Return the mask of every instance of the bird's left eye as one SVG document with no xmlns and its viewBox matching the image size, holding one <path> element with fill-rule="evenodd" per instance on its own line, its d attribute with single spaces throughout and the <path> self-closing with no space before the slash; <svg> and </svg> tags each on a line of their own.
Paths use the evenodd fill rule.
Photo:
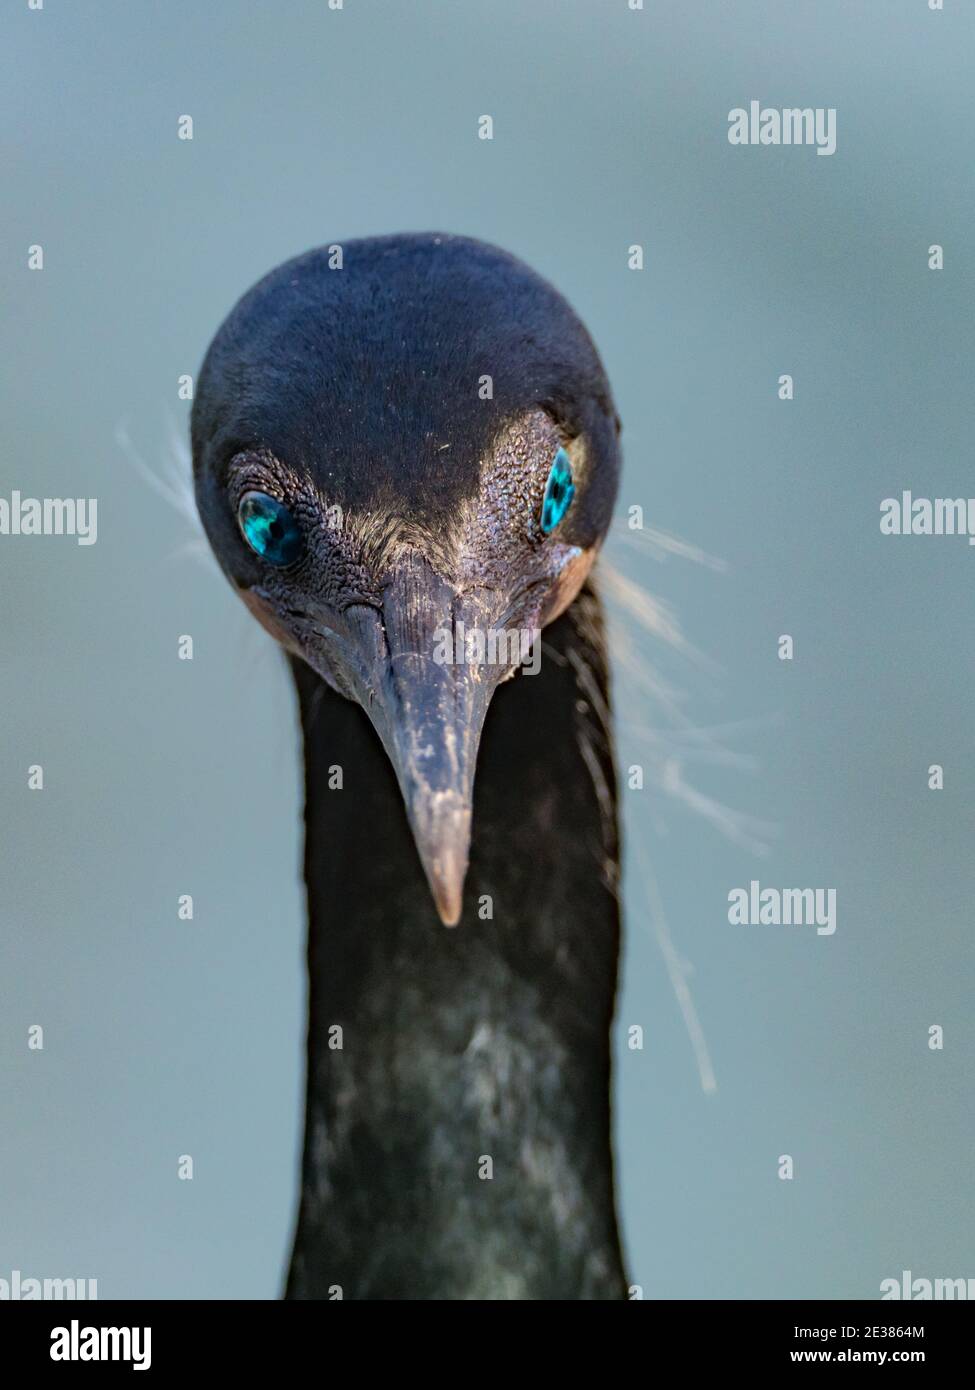
<svg viewBox="0 0 975 1390">
<path fill-rule="evenodd" d="M 561 447 L 556 452 L 547 481 L 542 507 L 541 524 L 542 531 L 547 535 L 554 531 L 563 519 L 572 501 L 575 491 L 570 460 L 565 448 Z"/>
<path fill-rule="evenodd" d="M 289 509 L 274 497 L 257 491 L 249 491 L 242 497 L 238 509 L 238 522 L 243 536 L 253 551 L 272 566 L 281 567 L 292 565 L 301 555 L 304 543 L 300 527 Z"/>
</svg>

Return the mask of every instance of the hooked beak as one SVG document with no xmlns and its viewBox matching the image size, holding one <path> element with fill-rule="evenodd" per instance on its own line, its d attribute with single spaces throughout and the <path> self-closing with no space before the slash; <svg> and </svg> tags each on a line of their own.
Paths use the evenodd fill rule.
<svg viewBox="0 0 975 1390">
<path fill-rule="evenodd" d="M 484 631 L 486 610 L 476 599 L 463 598 L 418 555 L 407 555 L 384 592 L 382 611 L 361 607 L 347 610 L 346 618 L 353 630 L 359 663 L 360 698 L 384 744 L 399 781 L 417 849 L 441 920 L 449 927 L 459 922 L 471 835 L 473 784 L 480 737 L 491 696 L 510 668 L 468 663 L 463 648 L 458 654 L 456 637 L 460 623 L 468 634 L 477 625 Z"/>
</svg>

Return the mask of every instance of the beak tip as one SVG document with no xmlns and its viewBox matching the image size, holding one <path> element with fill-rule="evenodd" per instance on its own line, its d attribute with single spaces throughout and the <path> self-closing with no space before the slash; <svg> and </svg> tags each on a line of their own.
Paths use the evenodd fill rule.
<svg viewBox="0 0 975 1390">
<path fill-rule="evenodd" d="M 414 807 L 414 835 L 438 915 L 445 926 L 455 927 L 462 916 L 464 883 L 467 871 L 470 836 L 470 803 L 452 794 L 433 799 L 432 803 L 422 801 Z"/>
<path fill-rule="evenodd" d="M 448 853 L 428 867 L 428 877 L 436 909 L 444 926 L 453 927 L 459 923 L 463 906 L 463 889 L 467 866 L 466 855 Z"/>
<path fill-rule="evenodd" d="M 443 925 L 448 928 L 456 927 L 460 919 L 462 907 L 461 902 L 449 902 L 437 897 L 436 902 L 438 914 Z"/>
</svg>

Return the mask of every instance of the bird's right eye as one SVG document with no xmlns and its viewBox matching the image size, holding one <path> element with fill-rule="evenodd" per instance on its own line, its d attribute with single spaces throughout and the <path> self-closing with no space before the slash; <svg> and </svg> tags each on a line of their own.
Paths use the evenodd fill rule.
<svg viewBox="0 0 975 1390">
<path fill-rule="evenodd" d="M 300 527 L 289 509 L 274 497 L 258 491 L 249 491 L 242 497 L 238 507 L 238 524 L 246 542 L 255 553 L 271 565 L 282 568 L 294 564 L 303 552 L 304 542 Z"/>
</svg>

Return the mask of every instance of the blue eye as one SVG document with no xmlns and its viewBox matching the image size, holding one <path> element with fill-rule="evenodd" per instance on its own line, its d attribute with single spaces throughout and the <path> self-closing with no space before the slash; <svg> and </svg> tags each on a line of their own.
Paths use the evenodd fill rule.
<svg viewBox="0 0 975 1390">
<path fill-rule="evenodd" d="M 547 535 L 554 531 L 563 519 L 572 501 L 575 491 L 572 476 L 571 464 L 566 450 L 561 447 L 556 452 L 546 485 L 541 515 L 541 529 Z"/>
<path fill-rule="evenodd" d="M 242 534 L 253 551 L 270 564 L 279 567 L 289 566 L 299 558 L 303 549 L 303 537 L 297 522 L 288 508 L 276 499 L 262 492 L 250 491 L 241 499 L 238 509 L 238 520 Z"/>
</svg>

